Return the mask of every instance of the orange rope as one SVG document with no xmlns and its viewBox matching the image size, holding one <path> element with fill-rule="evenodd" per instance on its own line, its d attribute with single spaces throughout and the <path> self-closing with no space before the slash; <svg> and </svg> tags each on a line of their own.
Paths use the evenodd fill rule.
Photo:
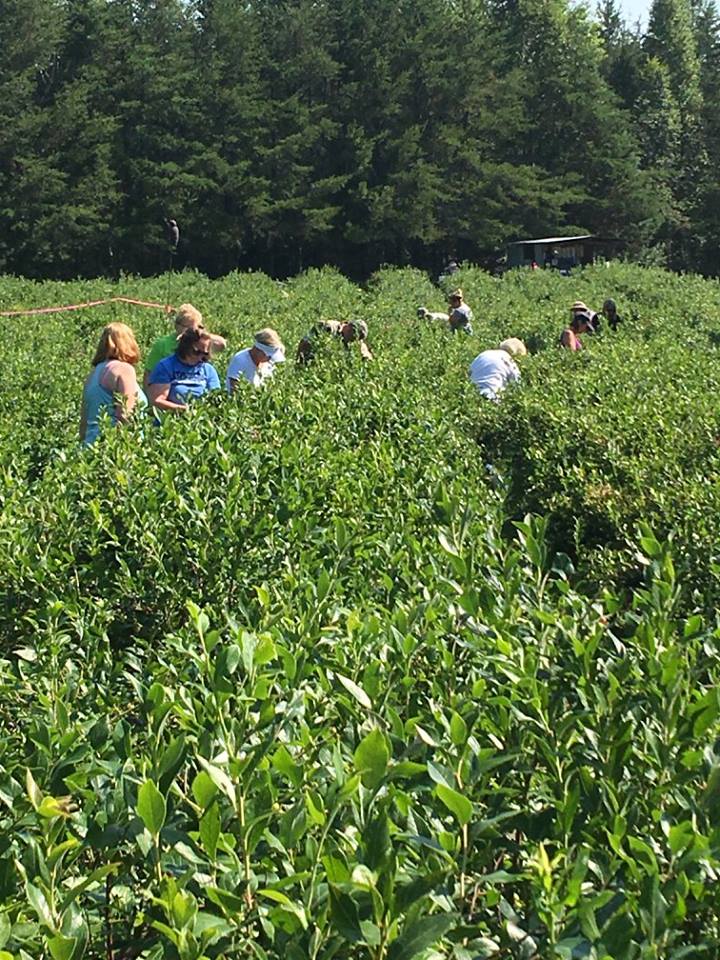
<svg viewBox="0 0 720 960">
<path fill-rule="evenodd" d="M 145 301 L 121 296 L 117 296 L 108 299 L 92 301 L 76 304 L 47 307 L 24 310 L 0 311 L 0 317 L 26 316 L 71 311 L 102 305 L 115 302 L 119 302 L 148 307 L 162 309 L 167 313 L 175 312 L 175 308 L 171 305 Z"/>
</svg>

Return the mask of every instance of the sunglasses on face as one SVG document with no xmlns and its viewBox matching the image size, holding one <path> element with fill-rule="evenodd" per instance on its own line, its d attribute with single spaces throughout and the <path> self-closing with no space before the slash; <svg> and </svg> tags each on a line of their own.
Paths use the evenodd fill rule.
<svg viewBox="0 0 720 960">
<path fill-rule="evenodd" d="M 193 348 L 192 353 L 197 356 L 207 359 L 210 356 L 209 351 L 197 348 Z"/>
</svg>

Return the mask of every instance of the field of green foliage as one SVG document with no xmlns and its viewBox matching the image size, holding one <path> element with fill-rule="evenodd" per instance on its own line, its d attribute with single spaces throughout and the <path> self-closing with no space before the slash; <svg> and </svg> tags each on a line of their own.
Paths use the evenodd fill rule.
<svg viewBox="0 0 720 960">
<path fill-rule="evenodd" d="M 415 318 L 416 306 L 443 309 L 444 293 L 419 271 L 386 269 L 361 290 L 334 272 L 310 272 L 281 285 L 258 273 L 211 282 L 194 273 L 141 281 L 38 284 L 8 277 L 0 281 L 0 311 L 121 295 L 194 303 L 231 345 L 218 367 L 266 324 L 281 332 L 290 355 L 266 391 L 213 396 L 185 417 L 113 431 L 87 451 L 77 441 L 80 391 L 102 326 L 113 319 L 133 325 L 144 352 L 166 325 L 161 312 L 115 304 L 74 313 L 5 319 L 0 408 L 0 960 L 331 960 L 478 960 L 486 957 L 609 960 L 672 960 L 720 957 L 720 635 L 715 610 L 720 594 L 720 287 L 716 282 L 616 264 L 568 277 L 515 271 L 500 279 L 467 268 L 457 277 L 477 318 L 473 337 L 457 337 Z M 522 362 L 523 384 L 496 405 L 482 400 L 466 377 L 472 356 L 511 334 L 525 339 L 533 353 Z M 338 349 L 309 370 L 291 360 L 299 336 L 319 317 L 368 320 L 374 363 Z M 626 320 L 616 335 L 605 330 L 576 355 L 555 347 L 571 301 L 581 298 L 595 308 L 612 295 Z"/>
</svg>

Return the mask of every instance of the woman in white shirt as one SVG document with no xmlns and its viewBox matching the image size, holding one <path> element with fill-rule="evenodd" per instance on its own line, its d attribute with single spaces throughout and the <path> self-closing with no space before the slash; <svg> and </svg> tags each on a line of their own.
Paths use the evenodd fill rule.
<svg viewBox="0 0 720 960">
<path fill-rule="evenodd" d="M 484 351 L 477 356 L 470 365 L 469 374 L 470 379 L 475 385 L 483 396 L 496 402 L 500 400 L 500 395 L 509 383 L 520 382 L 520 372 L 513 358 L 527 355 L 527 350 L 523 342 L 517 338 L 509 338 L 501 343 L 498 349 Z"/>
<path fill-rule="evenodd" d="M 232 394 L 235 390 L 239 382 L 243 378 L 257 388 L 261 387 L 272 377 L 276 364 L 285 361 L 285 351 L 281 339 L 275 330 L 271 328 L 266 328 L 255 334 L 253 346 L 237 353 L 232 357 L 228 366 L 226 378 L 226 385 L 228 392 Z"/>
</svg>

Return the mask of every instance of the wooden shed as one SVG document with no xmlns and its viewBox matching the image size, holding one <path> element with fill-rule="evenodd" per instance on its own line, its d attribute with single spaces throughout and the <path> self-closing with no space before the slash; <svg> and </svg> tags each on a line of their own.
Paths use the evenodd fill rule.
<svg viewBox="0 0 720 960">
<path fill-rule="evenodd" d="M 507 268 L 528 266 L 534 261 L 541 267 L 551 266 L 561 270 L 580 265 L 592 263 L 599 258 L 609 259 L 617 254 L 623 242 L 616 238 L 606 238 L 590 234 L 568 237 L 550 237 L 515 241 L 507 245 Z"/>
</svg>

